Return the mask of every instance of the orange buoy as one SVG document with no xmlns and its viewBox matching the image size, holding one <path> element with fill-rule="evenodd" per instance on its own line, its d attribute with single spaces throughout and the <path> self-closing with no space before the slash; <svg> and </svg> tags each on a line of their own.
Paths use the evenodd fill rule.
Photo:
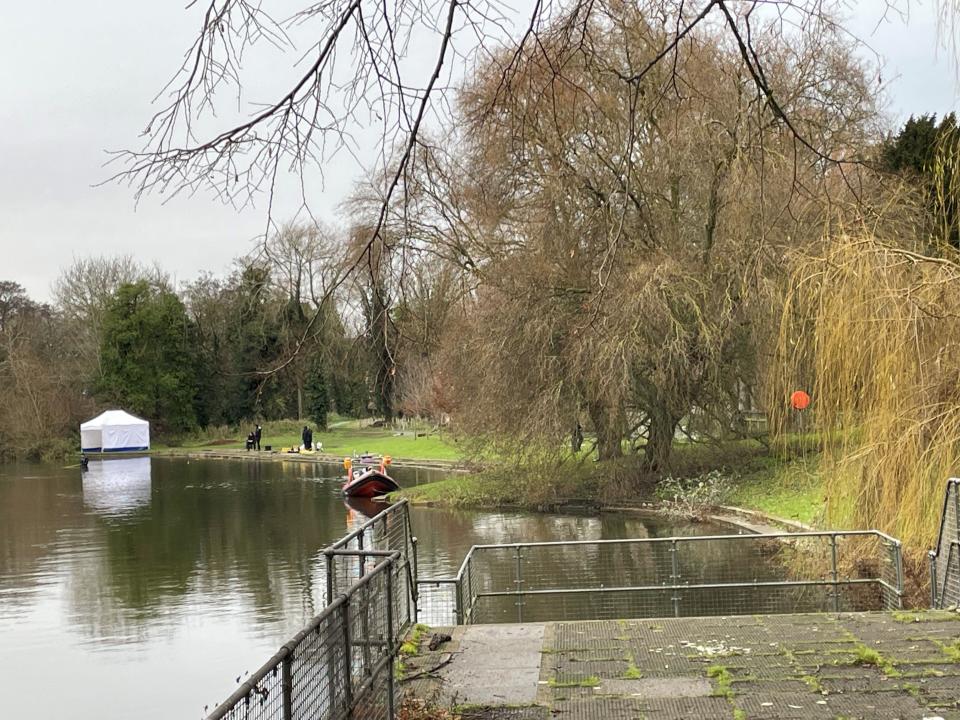
<svg viewBox="0 0 960 720">
<path fill-rule="evenodd" d="M 798 410 L 804 410 L 809 406 L 811 398 L 804 390 L 795 390 L 790 397 L 790 402 L 793 409 Z"/>
</svg>

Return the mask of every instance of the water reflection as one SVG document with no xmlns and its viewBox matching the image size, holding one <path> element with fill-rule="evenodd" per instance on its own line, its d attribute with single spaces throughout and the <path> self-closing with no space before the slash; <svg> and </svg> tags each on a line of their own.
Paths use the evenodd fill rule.
<svg viewBox="0 0 960 720">
<path fill-rule="evenodd" d="M 227 679 L 257 666 L 320 609 L 325 586 L 321 549 L 381 508 L 380 503 L 344 504 L 338 465 L 207 461 L 139 458 L 92 462 L 86 476 L 78 469 L 0 466 L 0 687 L 4 717 L 66 717 L 87 720 L 133 715 L 142 718 L 195 717 L 231 690 Z M 422 575 L 454 573 L 471 544 L 532 540 L 639 537 L 693 531 L 693 527 L 638 518 L 453 511 L 418 507 L 411 516 L 418 537 Z M 437 476 L 433 474 L 396 467 L 394 474 L 404 486 Z"/>
<path fill-rule="evenodd" d="M 87 471 L 82 473 L 82 489 L 84 505 L 95 512 L 110 517 L 121 517 L 150 504 L 151 494 L 151 458 L 147 457 L 121 458 L 102 460 L 90 460 Z"/>
</svg>

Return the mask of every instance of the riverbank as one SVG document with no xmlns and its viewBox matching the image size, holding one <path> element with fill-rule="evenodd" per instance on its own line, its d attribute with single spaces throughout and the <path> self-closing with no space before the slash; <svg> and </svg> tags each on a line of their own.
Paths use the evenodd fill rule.
<svg viewBox="0 0 960 720">
<path fill-rule="evenodd" d="M 396 495 L 416 504 L 469 508 L 510 507 L 537 510 L 547 510 L 568 507 L 639 509 L 673 500 L 662 495 L 662 478 L 643 479 L 635 458 L 626 458 L 621 461 L 601 464 L 590 461 L 571 460 L 551 465 L 517 467 L 493 466 L 472 473 L 406 489 Z M 686 478 L 685 486 L 694 488 L 698 497 L 678 498 L 675 504 L 689 512 L 707 511 L 707 507 L 717 507 L 728 513 L 743 509 L 760 513 L 764 523 L 776 518 L 784 526 L 819 526 L 823 524 L 824 504 L 823 478 L 819 473 L 819 454 L 807 453 L 786 457 L 766 453 L 741 445 L 731 448 L 684 448 L 677 452 L 677 462 L 672 472 L 675 477 Z M 698 485 L 718 483 L 717 491 L 704 493 Z"/>
<path fill-rule="evenodd" d="M 401 431 L 375 427 L 355 421 L 337 421 L 326 431 L 314 430 L 314 442 L 322 446 L 319 456 L 339 462 L 343 457 L 367 452 L 386 455 L 409 462 L 417 460 L 456 463 L 463 459 L 466 453 L 460 448 L 456 439 L 437 432 L 414 429 Z M 184 454 L 202 452 L 245 451 L 245 434 L 225 431 L 213 437 L 190 438 L 176 444 L 156 446 L 159 453 Z M 261 448 L 270 446 L 275 453 L 283 448 L 299 447 L 301 443 L 301 430 L 304 423 L 297 421 L 276 421 L 264 423 Z"/>
<path fill-rule="evenodd" d="M 181 457 L 191 459 L 278 462 L 289 462 L 311 464 L 330 464 L 341 465 L 345 455 L 321 452 L 288 452 L 257 450 L 202 448 L 192 449 L 183 447 L 163 449 L 155 451 L 149 455 L 163 457 Z M 391 455 L 391 467 L 414 468 L 443 471 L 458 474 L 470 472 L 468 468 L 459 460 L 450 460 L 395 457 Z"/>
<path fill-rule="evenodd" d="M 366 452 L 390 455 L 396 467 L 417 467 L 450 472 L 452 477 L 406 489 L 397 495 L 417 504 L 461 508 L 549 510 L 574 507 L 599 511 L 605 508 L 641 509 L 665 499 L 658 491 L 662 478 L 643 478 L 637 454 L 613 462 L 599 463 L 586 456 L 516 466 L 494 461 L 484 466 L 468 464 L 466 448 L 452 436 L 413 430 L 401 431 L 373 427 L 356 421 L 336 420 L 328 431 L 314 433 L 314 440 L 322 444 L 322 452 L 310 454 L 285 453 L 278 450 L 299 445 L 300 421 L 278 421 L 265 424 L 261 447 L 271 446 L 272 451 L 246 452 L 244 439 L 226 432 L 217 437 L 196 438 L 172 447 L 159 447 L 154 454 L 210 459 L 340 463 L 345 456 Z M 677 444 L 667 475 L 695 483 L 702 476 L 708 484 L 720 478 L 724 486 L 703 505 L 730 506 L 721 511 L 727 515 L 736 508 L 762 513 L 752 520 L 765 525 L 777 520 L 781 526 L 822 526 L 824 507 L 823 479 L 819 473 L 819 452 L 802 444 L 804 438 L 791 438 L 793 445 L 775 451 L 755 441 L 738 441 L 715 445 Z M 695 502 L 686 506 L 686 511 L 701 512 Z"/>
</svg>

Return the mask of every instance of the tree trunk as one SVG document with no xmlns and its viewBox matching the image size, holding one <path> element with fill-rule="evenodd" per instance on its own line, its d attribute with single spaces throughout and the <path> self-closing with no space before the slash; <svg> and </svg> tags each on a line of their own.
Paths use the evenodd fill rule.
<svg viewBox="0 0 960 720">
<path fill-rule="evenodd" d="M 651 413 L 647 441 L 645 448 L 645 465 L 651 471 L 655 472 L 661 470 L 669 460 L 675 431 L 679 420 L 666 410 L 660 409 Z"/>
<path fill-rule="evenodd" d="M 303 421 L 303 392 L 302 381 L 299 377 L 297 380 L 297 417 L 298 421 Z"/>
<path fill-rule="evenodd" d="M 598 453 L 601 461 L 614 459 L 622 457 L 622 431 L 615 415 L 606 407 L 598 402 L 591 402 L 587 408 L 596 433 Z"/>
</svg>

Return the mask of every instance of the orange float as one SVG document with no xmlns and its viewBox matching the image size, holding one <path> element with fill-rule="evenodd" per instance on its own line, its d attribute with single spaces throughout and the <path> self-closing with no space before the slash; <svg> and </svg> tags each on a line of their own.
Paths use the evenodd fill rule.
<svg viewBox="0 0 960 720">
<path fill-rule="evenodd" d="M 790 397 L 790 402 L 793 409 L 798 410 L 804 410 L 809 406 L 811 398 L 810 398 L 809 394 L 802 390 L 795 390 Z"/>
</svg>

